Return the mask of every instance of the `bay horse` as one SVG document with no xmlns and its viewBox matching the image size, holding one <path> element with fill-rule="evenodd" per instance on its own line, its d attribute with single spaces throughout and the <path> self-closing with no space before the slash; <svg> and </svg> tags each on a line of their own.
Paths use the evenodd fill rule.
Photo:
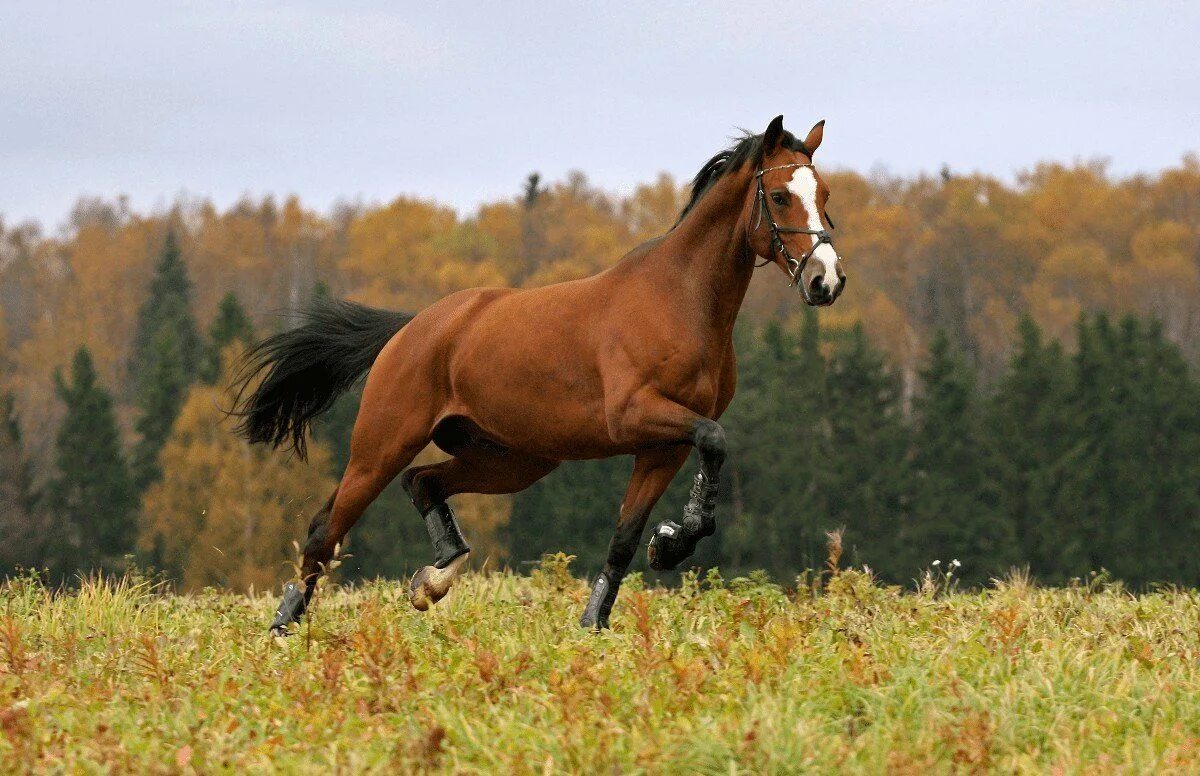
<svg viewBox="0 0 1200 776">
<path fill-rule="evenodd" d="M 692 554 L 699 540 L 714 533 L 719 472 L 726 455 L 725 433 L 718 420 L 734 396 L 737 374 L 731 333 L 758 259 L 778 265 L 809 306 L 831 305 L 843 291 L 846 279 L 829 235 L 825 204 L 830 192 L 811 161 L 823 138 L 823 120 L 801 140 L 785 129 L 780 115 L 759 135 L 747 134 L 711 158 L 693 179 L 691 197 L 671 231 L 634 249 L 610 268 L 588 278 L 530 289 L 480 288 L 455 292 L 415 315 L 383 311 L 343 301 L 317 303 L 298 327 L 260 342 L 247 356 L 235 412 L 242 416 L 238 430 L 251 441 L 293 448 L 303 457 L 309 422 L 367 373 L 346 470 L 336 490 L 310 522 L 298 583 L 287 585 L 270 630 L 280 636 L 303 615 L 326 563 L 365 509 L 397 475 L 427 527 L 433 546 L 433 563 L 416 572 L 409 586 L 409 601 L 422 611 L 445 596 L 470 552 L 447 498 L 462 493 L 511 494 L 531 486 L 564 461 L 632 454 L 634 466 L 607 555 L 580 620 L 583 628 L 604 628 L 652 509 L 694 447 L 700 464 L 680 521 L 661 521 L 652 532 L 647 551 L 652 569 L 670 570 Z M 405 469 L 430 441 L 452 457 L 444 462 Z"/>
</svg>

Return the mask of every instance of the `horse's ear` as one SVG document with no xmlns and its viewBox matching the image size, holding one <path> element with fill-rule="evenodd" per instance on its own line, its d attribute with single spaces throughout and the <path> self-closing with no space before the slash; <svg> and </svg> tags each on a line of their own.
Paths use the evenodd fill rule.
<svg viewBox="0 0 1200 776">
<path fill-rule="evenodd" d="M 810 154 L 814 154 L 821 143 L 823 138 L 823 131 L 825 120 L 823 119 L 816 123 L 810 131 L 804 141 L 804 145 L 808 150 Z"/>
<path fill-rule="evenodd" d="M 763 136 L 762 153 L 764 158 L 774 152 L 779 146 L 783 133 L 783 116 L 779 115 L 771 121 Z"/>
</svg>

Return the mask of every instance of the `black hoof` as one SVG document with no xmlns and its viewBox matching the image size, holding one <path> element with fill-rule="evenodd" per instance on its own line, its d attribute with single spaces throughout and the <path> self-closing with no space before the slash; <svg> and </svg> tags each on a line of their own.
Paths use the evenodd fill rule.
<svg viewBox="0 0 1200 776">
<path fill-rule="evenodd" d="M 656 526 L 647 548 L 649 566 L 656 571 L 666 571 L 674 569 L 677 565 L 691 555 L 695 545 L 685 537 L 682 527 L 672 521 L 665 521 Z"/>
<path fill-rule="evenodd" d="M 298 622 L 306 609 L 307 602 L 304 590 L 301 586 L 295 583 L 288 583 L 284 589 L 284 595 L 278 607 L 271 625 L 270 630 L 272 636 L 287 635 L 287 627 L 292 624 Z"/>
<path fill-rule="evenodd" d="M 580 621 L 580 625 L 583 629 L 591 631 L 597 631 L 605 630 L 610 628 L 609 622 L 607 617 L 599 617 L 585 612 Z"/>
</svg>

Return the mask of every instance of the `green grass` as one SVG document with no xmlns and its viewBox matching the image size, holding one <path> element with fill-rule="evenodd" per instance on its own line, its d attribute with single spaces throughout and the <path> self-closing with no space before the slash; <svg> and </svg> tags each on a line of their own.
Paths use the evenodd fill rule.
<svg viewBox="0 0 1200 776">
<path fill-rule="evenodd" d="M 275 595 L 164 594 L 137 578 L 58 595 L 25 578 L 0 588 L 0 771 L 255 772 L 651 773 L 1197 772 L 1200 768 L 1200 596 L 1194 591 L 1165 591 L 1137 597 L 1099 583 L 1060 590 L 1034 588 L 1017 579 L 980 593 L 945 592 L 934 585 L 917 594 L 879 586 L 860 572 L 842 572 L 792 594 L 758 580 L 686 579 L 681 590 L 643 590 L 636 579 L 621 593 L 610 633 L 583 633 L 575 624 L 588 590 L 552 563 L 529 578 L 502 573 L 468 575 L 430 614 L 411 610 L 397 581 L 323 590 L 310 623 L 289 640 L 270 640 L 264 633 Z"/>
</svg>

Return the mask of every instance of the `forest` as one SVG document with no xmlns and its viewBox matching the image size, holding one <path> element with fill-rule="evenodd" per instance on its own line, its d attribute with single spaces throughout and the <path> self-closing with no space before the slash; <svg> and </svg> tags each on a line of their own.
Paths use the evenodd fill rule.
<svg viewBox="0 0 1200 776">
<path fill-rule="evenodd" d="M 951 171 L 909 178 L 841 171 L 826 173 L 849 288 L 832 309 L 806 309 L 775 268 L 759 270 L 738 324 L 739 393 L 723 421 L 731 440 L 715 536 L 703 543 L 695 562 L 733 576 L 761 569 L 786 585 L 822 562 L 828 531 L 844 530 L 845 561 L 893 583 L 909 584 L 929 568 L 975 586 L 1020 567 L 1047 584 L 1106 574 L 1133 585 L 1200 584 L 1200 380 L 1200 157 L 1153 174 L 1117 179 L 1102 162 L 1044 163 L 1009 180 Z M 93 570 L 155 569 L 183 588 L 272 589 L 288 575 L 309 516 L 331 492 L 346 458 L 357 398 L 348 395 L 316 426 L 307 464 L 288 454 L 249 446 L 232 434 L 230 386 L 240 352 L 257 338 L 279 330 L 320 293 L 413 312 L 455 289 L 484 285 L 531 286 L 577 278 L 602 270 L 632 247 L 672 227 L 689 188 L 666 174 L 626 192 L 600 191 L 580 172 L 549 183 L 533 173 L 508 197 L 463 214 L 432 199 L 405 195 L 383 205 L 347 202 L 321 214 L 294 197 L 245 199 L 227 208 L 185 197 L 159 212 L 135 212 L 126 200 L 81 199 L 56 232 L 32 223 L 0 224 L 0 570 L 36 569 L 67 583 Z M 456 504 L 479 563 L 520 570 L 547 552 L 567 551 L 580 571 L 595 572 L 602 562 L 632 462 L 615 460 L 566 464 L 529 490 L 511 497 L 462 496 Z M 384 493 L 352 533 L 340 572 L 350 578 L 402 577 L 429 559 L 425 528 L 397 485 Z M 651 519 L 678 519 L 695 462 L 686 465 Z"/>
</svg>

